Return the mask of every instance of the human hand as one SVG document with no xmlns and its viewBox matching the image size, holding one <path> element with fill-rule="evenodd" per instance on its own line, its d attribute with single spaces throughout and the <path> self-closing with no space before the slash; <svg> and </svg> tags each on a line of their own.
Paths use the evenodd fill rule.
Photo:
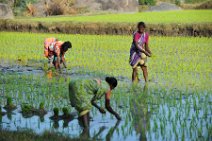
<svg viewBox="0 0 212 141">
<path fill-rule="evenodd" d="M 145 51 L 145 54 L 149 57 L 151 57 L 151 54 L 149 52 Z"/>
<path fill-rule="evenodd" d="M 105 108 L 100 107 L 99 110 L 102 114 L 105 114 L 107 112 L 103 109 Z"/>
<path fill-rule="evenodd" d="M 118 119 L 116 120 L 121 120 L 121 118 L 118 114 L 114 116 Z"/>
</svg>

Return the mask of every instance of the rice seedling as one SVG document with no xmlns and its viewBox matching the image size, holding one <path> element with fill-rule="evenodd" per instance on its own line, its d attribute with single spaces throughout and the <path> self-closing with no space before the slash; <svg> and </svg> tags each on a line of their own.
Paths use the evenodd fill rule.
<svg viewBox="0 0 212 141">
<path fill-rule="evenodd" d="M 21 106 L 21 110 L 23 111 L 21 111 L 24 117 L 28 118 L 33 116 L 34 111 L 34 107 L 31 105 L 27 103 L 23 103 Z"/>
<path fill-rule="evenodd" d="M 63 117 L 65 118 L 68 118 L 69 116 L 69 111 L 67 107 L 63 107 L 62 109 L 63 113 Z"/>
<path fill-rule="evenodd" d="M 59 108 L 55 107 L 54 109 L 53 107 L 53 116 L 51 117 L 49 118 L 53 120 L 58 120 L 59 118 Z"/>
<path fill-rule="evenodd" d="M 12 111 L 16 109 L 16 106 L 13 104 L 12 99 L 11 97 L 7 97 L 7 103 L 4 107 L 4 109 L 9 110 L 7 111 Z"/>
</svg>

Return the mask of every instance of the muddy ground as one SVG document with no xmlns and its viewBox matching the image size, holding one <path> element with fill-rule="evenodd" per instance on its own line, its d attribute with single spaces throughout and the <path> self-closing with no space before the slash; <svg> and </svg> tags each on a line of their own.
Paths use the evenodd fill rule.
<svg viewBox="0 0 212 141">
<path fill-rule="evenodd" d="M 14 31 L 23 32 L 44 33 L 55 33 L 76 34 L 99 34 L 106 35 L 104 34 L 113 35 L 130 35 L 136 30 L 136 26 L 132 23 L 81 23 L 71 22 L 55 23 L 33 22 L 25 22 L 6 20 L 0 20 L 0 31 Z M 196 36 L 211 37 L 212 35 L 212 26 L 209 22 L 204 24 L 149 24 L 147 28 L 147 30 L 151 35 L 158 36 Z"/>
</svg>

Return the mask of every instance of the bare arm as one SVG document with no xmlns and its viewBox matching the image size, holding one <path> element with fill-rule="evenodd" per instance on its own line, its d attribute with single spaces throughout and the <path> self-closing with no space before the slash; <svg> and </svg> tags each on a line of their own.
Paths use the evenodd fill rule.
<svg viewBox="0 0 212 141">
<path fill-rule="evenodd" d="M 138 50 L 142 52 L 146 55 L 150 57 L 151 56 L 147 50 L 146 52 L 143 48 L 143 47 L 140 46 L 138 42 L 135 41 L 135 45 Z"/>
<path fill-rule="evenodd" d="M 148 43 L 146 43 L 145 45 L 145 49 L 151 56 L 152 53 L 149 47 Z"/>
<path fill-rule="evenodd" d="M 61 52 L 60 53 L 60 48 L 56 45 L 54 50 L 57 57 L 56 64 L 55 65 L 56 69 L 60 69 L 60 62 L 61 64 L 60 60 L 61 60 L 60 56 Z"/>
<path fill-rule="evenodd" d="M 117 120 L 121 120 L 121 118 L 118 113 L 115 112 L 110 105 L 110 94 L 108 91 L 105 96 L 105 106 L 107 110 L 117 118 Z"/>
<path fill-rule="evenodd" d="M 47 59 L 48 57 L 48 47 L 45 43 L 44 45 L 44 55 Z"/>
<path fill-rule="evenodd" d="M 91 104 L 95 107 L 102 113 L 106 113 L 106 111 L 101 107 L 97 105 L 95 101 L 95 97 L 91 100 Z"/>
<path fill-rule="evenodd" d="M 66 63 L 66 61 L 63 53 L 62 58 L 62 62 L 65 68 L 67 68 Z"/>
<path fill-rule="evenodd" d="M 56 69 L 60 69 L 60 55 L 57 54 L 57 58 L 56 63 L 55 65 Z"/>
</svg>

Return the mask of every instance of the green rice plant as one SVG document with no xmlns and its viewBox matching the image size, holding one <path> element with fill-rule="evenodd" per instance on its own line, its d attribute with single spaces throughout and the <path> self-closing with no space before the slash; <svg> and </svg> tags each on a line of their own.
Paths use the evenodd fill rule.
<svg viewBox="0 0 212 141">
<path fill-rule="evenodd" d="M 69 115 L 69 111 L 67 107 L 63 107 L 62 109 L 64 118 L 65 117 L 68 117 Z"/>
<path fill-rule="evenodd" d="M 59 116 L 59 108 L 55 107 L 56 108 L 53 108 L 54 115 L 52 116 L 57 117 Z"/>
<path fill-rule="evenodd" d="M 44 110 L 44 102 L 41 102 L 39 106 L 39 110 Z"/>
<path fill-rule="evenodd" d="M 8 106 L 12 106 L 13 105 L 12 100 L 11 96 L 10 98 L 9 96 L 7 99 L 7 104 Z"/>
<path fill-rule="evenodd" d="M 4 109 L 5 109 L 9 111 L 15 110 L 16 108 L 17 107 L 13 104 L 12 99 L 11 97 L 7 97 L 7 103 L 4 107 Z"/>
<path fill-rule="evenodd" d="M 21 111 L 24 117 L 29 117 L 33 116 L 35 110 L 33 106 L 32 105 L 27 103 L 23 103 L 21 106 L 21 110 L 23 111 Z"/>
</svg>

